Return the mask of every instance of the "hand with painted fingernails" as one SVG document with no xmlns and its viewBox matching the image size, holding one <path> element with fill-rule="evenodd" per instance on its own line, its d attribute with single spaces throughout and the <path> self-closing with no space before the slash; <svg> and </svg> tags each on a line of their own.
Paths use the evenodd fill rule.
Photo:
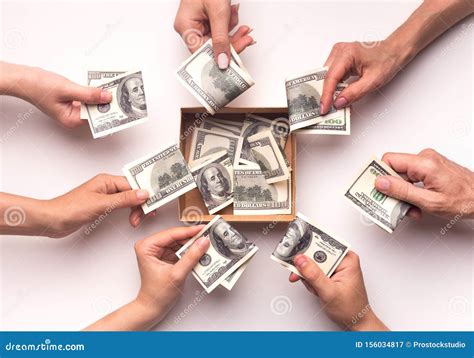
<svg viewBox="0 0 474 358">
<path fill-rule="evenodd" d="M 289 282 L 296 282 L 300 280 L 310 292 L 318 297 L 321 308 L 331 320 L 346 330 L 356 331 L 379 330 L 383 331 L 388 329 L 382 321 L 377 317 L 369 303 L 361 269 L 359 257 L 353 251 L 349 251 L 336 269 L 334 273 L 331 277 L 327 277 L 318 265 L 310 258 L 304 255 L 297 255 L 294 260 L 295 265 L 302 276 L 302 278 L 294 273 L 290 273 Z"/>
<path fill-rule="evenodd" d="M 450 160 L 432 149 L 425 149 L 417 154 L 395 153 L 386 153 L 381 159 L 398 173 L 408 179 L 406 180 L 391 176 L 381 176 L 376 179 L 375 186 L 378 191 L 394 198 L 405 201 L 415 206 L 415 208 L 410 209 L 413 217 L 420 218 L 423 212 L 443 218 L 451 218 L 457 215 L 465 219 L 474 218 L 474 172 Z"/>
<path fill-rule="evenodd" d="M 5 94 L 21 98 L 31 103 L 44 113 L 64 127 L 70 129 L 85 125 L 89 122 L 80 119 L 80 103 L 93 104 L 102 104 L 109 103 L 112 99 L 111 94 L 98 88 L 83 86 L 77 84 L 58 74 L 39 68 L 0 62 L 0 73 L 2 73 L 0 80 L 0 94 Z"/>
<path fill-rule="evenodd" d="M 248 47 L 256 43 L 253 38 L 249 35 L 253 30 L 248 26 L 240 26 L 234 34 L 230 36 L 229 32 L 235 28 L 239 22 L 239 10 L 240 4 L 232 5 L 230 0 L 181 0 L 174 24 L 175 30 L 180 34 L 189 50 L 193 53 L 203 44 L 212 37 L 215 60 L 221 70 L 227 68 L 230 62 L 230 43 L 238 54 Z"/>
</svg>

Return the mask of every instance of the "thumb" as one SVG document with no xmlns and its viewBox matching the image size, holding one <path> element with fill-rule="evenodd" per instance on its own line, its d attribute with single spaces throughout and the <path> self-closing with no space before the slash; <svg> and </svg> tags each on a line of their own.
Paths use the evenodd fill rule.
<svg viewBox="0 0 474 358">
<path fill-rule="evenodd" d="M 220 69 L 225 69 L 228 67 L 230 60 L 230 42 L 228 33 L 229 31 L 229 25 L 231 14 L 231 9 L 228 3 L 220 2 L 213 2 L 212 5 L 206 8 L 210 22 L 212 41 L 215 59 Z"/>
<path fill-rule="evenodd" d="M 333 282 L 328 278 L 317 264 L 305 255 L 299 255 L 295 258 L 294 262 L 296 266 L 300 273 L 308 284 L 314 289 L 318 296 L 324 300 L 325 297 L 329 297 L 333 288 Z"/>
<path fill-rule="evenodd" d="M 140 189 L 138 190 L 128 190 L 124 191 L 114 194 L 109 194 L 105 195 L 106 199 L 102 204 L 103 210 L 112 210 L 122 208 L 126 208 L 133 207 L 141 205 L 148 199 L 149 195 L 148 191 Z"/>
<path fill-rule="evenodd" d="M 207 237 L 201 237 L 195 241 L 185 253 L 179 261 L 174 265 L 173 269 L 176 279 L 180 281 L 184 281 L 187 276 L 198 263 L 201 258 L 206 252 L 209 247 L 210 242 Z"/>
<path fill-rule="evenodd" d="M 348 85 L 337 97 L 334 102 L 335 109 L 340 109 L 345 107 L 360 99 L 373 90 L 375 86 L 371 84 L 371 81 L 363 77 L 360 78 L 360 79 Z"/>
<path fill-rule="evenodd" d="M 64 91 L 63 99 L 70 101 L 78 101 L 83 103 L 92 104 L 96 104 L 109 103 L 112 99 L 112 95 L 107 91 L 105 91 L 99 88 L 83 86 L 73 83 Z"/>
<path fill-rule="evenodd" d="M 375 188 L 380 192 L 389 196 L 412 204 L 421 208 L 426 208 L 426 204 L 435 199 L 436 193 L 428 190 L 420 188 L 405 180 L 394 176 L 387 175 L 378 177 L 375 182 Z"/>
</svg>

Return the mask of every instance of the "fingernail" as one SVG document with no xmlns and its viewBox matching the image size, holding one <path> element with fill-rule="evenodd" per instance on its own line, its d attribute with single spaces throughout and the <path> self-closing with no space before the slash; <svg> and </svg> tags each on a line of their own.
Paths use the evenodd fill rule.
<svg viewBox="0 0 474 358">
<path fill-rule="evenodd" d="M 254 40 L 253 42 L 252 40 L 252 44 L 251 42 L 249 46 L 253 45 L 257 43 L 258 42 Z"/>
<path fill-rule="evenodd" d="M 320 103 L 320 113 L 321 115 L 325 113 L 324 106 L 324 104 L 322 103 Z"/>
<path fill-rule="evenodd" d="M 217 62 L 219 68 L 221 69 L 225 69 L 227 68 L 229 64 L 229 60 L 227 55 L 226 53 L 222 53 L 218 55 Z"/>
<path fill-rule="evenodd" d="M 101 94 L 101 102 L 110 102 L 112 98 L 111 92 L 110 94 L 108 91 L 102 91 Z"/>
<path fill-rule="evenodd" d="M 206 237 L 202 237 L 200 238 L 196 241 L 196 245 L 200 248 L 206 248 L 207 246 L 207 242 L 210 240 Z"/>
<path fill-rule="evenodd" d="M 151 212 L 150 216 L 155 217 L 156 215 L 156 211 L 152 211 L 154 212 Z"/>
<path fill-rule="evenodd" d="M 238 12 L 239 11 L 240 3 L 236 3 L 238 4 L 235 4 L 236 11 Z"/>
<path fill-rule="evenodd" d="M 343 108 L 343 107 L 347 106 L 348 102 L 345 97 L 338 97 L 334 103 L 334 105 L 336 108 L 337 109 Z"/>
<path fill-rule="evenodd" d="M 302 268 L 306 266 L 307 262 L 307 260 L 305 256 L 303 255 L 299 256 L 294 260 L 295 265 L 298 267 Z"/>
<path fill-rule="evenodd" d="M 250 28 L 247 33 L 247 35 L 251 33 L 254 29 L 252 28 Z"/>
<path fill-rule="evenodd" d="M 376 183 L 377 189 L 384 191 L 387 191 L 390 187 L 390 181 L 385 178 L 381 177 L 379 177 L 378 179 L 377 177 Z"/>
<path fill-rule="evenodd" d="M 142 200 L 147 199 L 149 196 L 149 194 L 147 190 L 143 190 L 141 189 L 136 191 L 136 195 L 137 199 Z"/>
</svg>

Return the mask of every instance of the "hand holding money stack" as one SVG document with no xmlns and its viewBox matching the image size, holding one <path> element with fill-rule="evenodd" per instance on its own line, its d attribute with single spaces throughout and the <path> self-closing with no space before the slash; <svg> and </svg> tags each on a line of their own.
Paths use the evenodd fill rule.
<svg viewBox="0 0 474 358">
<path fill-rule="evenodd" d="M 86 104 L 81 104 L 81 119 L 88 120 L 93 138 L 100 138 L 144 122 L 148 119 L 148 117 L 142 71 L 125 72 L 119 71 L 115 72 L 111 71 L 88 71 L 88 85 L 97 87 L 109 92 L 112 94 L 112 101 L 107 104 L 92 105 Z"/>
<path fill-rule="evenodd" d="M 328 66 L 323 68 L 307 71 L 299 75 L 288 77 L 285 81 L 289 115 L 290 131 L 302 134 L 319 134 L 346 135 L 350 135 L 350 107 L 339 109 L 333 107 L 323 116 L 320 115 L 320 101 L 323 90 L 324 80 L 328 71 Z M 337 85 L 334 98 L 347 86 L 342 83 Z"/>
<path fill-rule="evenodd" d="M 211 38 L 206 42 L 178 68 L 177 75 L 179 80 L 211 114 L 214 114 L 252 86 L 254 82 L 235 50 L 230 45 L 231 54 L 230 65 L 225 69 L 220 69 L 214 60 L 214 53 Z"/>
<path fill-rule="evenodd" d="M 218 215 L 210 222 L 194 237 L 175 254 L 181 259 L 193 242 L 201 237 L 206 237 L 210 240 L 210 244 L 209 248 L 192 271 L 193 275 L 208 293 L 212 292 L 217 286 L 222 285 L 230 291 L 244 271 L 249 260 L 254 256 L 258 249 L 256 245 L 249 241 L 244 236 Z"/>
</svg>

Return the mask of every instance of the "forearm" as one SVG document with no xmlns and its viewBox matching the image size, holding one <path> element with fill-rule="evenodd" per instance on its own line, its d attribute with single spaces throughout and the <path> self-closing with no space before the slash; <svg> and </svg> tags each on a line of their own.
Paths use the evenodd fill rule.
<svg viewBox="0 0 474 358">
<path fill-rule="evenodd" d="M 49 236 L 52 231 L 53 226 L 57 220 L 49 210 L 49 201 L 45 200 L 40 200 L 4 193 L 0 193 L 0 234 L 15 235 L 24 235 Z"/>
<path fill-rule="evenodd" d="M 31 102 L 31 95 L 30 95 L 32 83 L 34 83 L 34 72 L 32 67 L 8 63 L 6 62 L 0 61 L 0 95 L 6 95 L 18 97 Z"/>
<path fill-rule="evenodd" d="M 134 300 L 92 324 L 84 329 L 86 331 L 144 331 L 150 329 L 160 321 L 161 314 L 154 309 L 150 309 L 149 305 L 144 304 L 137 300 Z"/>
<path fill-rule="evenodd" d="M 362 318 L 355 323 L 348 327 L 351 331 L 389 331 L 389 329 L 374 313 L 371 308 L 368 313 Z"/>
<path fill-rule="evenodd" d="M 474 5 L 470 4 L 468 0 L 427 0 L 420 5 L 403 24 L 390 35 L 384 42 L 400 55 L 400 67 L 402 67 L 412 60 L 417 54 L 439 36 L 459 21 L 468 16 L 474 12 Z"/>
</svg>

